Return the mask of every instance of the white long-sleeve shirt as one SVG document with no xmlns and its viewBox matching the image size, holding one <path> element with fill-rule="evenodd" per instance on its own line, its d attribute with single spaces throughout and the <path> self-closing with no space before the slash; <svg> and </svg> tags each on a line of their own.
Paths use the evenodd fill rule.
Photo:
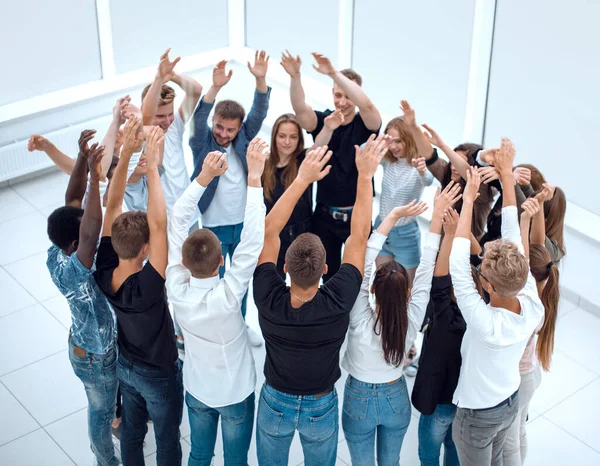
<svg viewBox="0 0 600 466">
<path fill-rule="evenodd" d="M 381 336 L 375 333 L 374 324 L 376 317 L 375 311 L 371 306 L 369 297 L 373 264 L 387 237 L 375 231 L 368 240 L 365 261 L 365 273 L 359 294 L 350 314 L 350 319 L 347 348 L 342 363 L 342 367 L 358 380 L 369 383 L 386 383 L 397 379 L 403 375 L 403 363 L 397 367 L 389 364 L 385 361 L 382 347 Z M 409 350 L 413 343 L 424 317 L 429 300 L 435 263 L 441 236 L 430 232 L 426 237 L 424 250 L 415 277 L 408 305 L 408 324 L 405 353 Z"/>
<path fill-rule="evenodd" d="M 248 187 L 244 224 L 240 242 L 232 258 L 232 264 L 221 280 L 218 276 L 201 279 L 192 277 L 190 271 L 182 265 L 182 245 L 187 237 L 190 220 L 196 212 L 197 204 L 205 189 L 197 181 L 193 181 L 173 207 L 169 228 L 169 258 L 166 273 L 166 284 L 168 295 L 185 340 L 185 362 L 183 370 L 184 388 L 195 398 L 211 407 L 222 407 L 243 401 L 254 391 L 256 382 L 255 365 L 247 334 L 247 329 L 241 313 L 241 303 L 257 264 L 264 240 L 265 208 L 262 188 Z"/>
<path fill-rule="evenodd" d="M 511 396 L 519 387 L 521 379 L 519 368 L 519 362 L 524 352 L 527 342 L 544 316 L 544 309 L 538 295 L 535 280 L 529 271 L 525 287 L 517 294 L 521 307 L 521 314 L 516 314 L 506 309 L 493 307 L 482 300 L 475 287 L 471 272 L 470 259 L 470 239 L 460 237 L 454 239 L 450 259 L 450 271 L 457 303 L 467 324 L 461 347 L 462 362 L 458 384 L 453 397 L 453 403 L 460 407 L 472 409 L 483 409 L 493 407 Z M 502 209 L 502 239 L 517 244 L 520 252 L 524 252 L 521 240 L 516 206 L 509 206 Z"/>
</svg>

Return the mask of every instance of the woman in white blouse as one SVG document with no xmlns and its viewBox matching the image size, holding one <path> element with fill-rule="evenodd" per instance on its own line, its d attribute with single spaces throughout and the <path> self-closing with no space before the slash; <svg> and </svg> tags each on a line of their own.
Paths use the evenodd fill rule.
<svg viewBox="0 0 600 466">
<path fill-rule="evenodd" d="M 403 439 L 409 425 L 411 413 L 410 401 L 403 372 L 403 358 L 414 340 L 428 303 L 433 271 L 439 244 L 444 214 L 459 198 L 460 186 L 450 183 L 442 193 L 436 193 L 433 217 L 421 261 L 417 270 L 412 291 L 409 287 L 409 277 L 405 268 L 393 260 L 378 267 L 371 285 L 372 266 L 389 232 L 401 217 L 419 215 L 427 209 L 426 204 L 415 200 L 406 206 L 393 209 L 370 238 L 367 247 L 364 278 L 358 298 L 351 312 L 347 348 L 342 365 L 349 373 L 344 394 L 342 425 L 353 463 L 367 466 L 375 464 L 375 439 L 377 433 L 377 456 L 379 464 L 397 464 Z"/>
</svg>

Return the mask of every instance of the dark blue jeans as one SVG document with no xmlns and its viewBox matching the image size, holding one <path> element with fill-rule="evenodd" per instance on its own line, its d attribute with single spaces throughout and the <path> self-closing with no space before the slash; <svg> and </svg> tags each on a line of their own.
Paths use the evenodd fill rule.
<svg viewBox="0 0 600 466">
<path fill-rule="evenodd" d="M 188 466 L 210 466 L 214 453 L 219 417 L 221 417 L 221 425 L 224 453 L 224 466 L 247 465 L 248 455 L 253 430 L 255 402 L 255 394 L 253 393 L 240 403 L 216 408 L 209 407 L 186 392 L 185 398 L 188 409 L 189 419 L 191 430 L 191 453 L 189 459 Z"/>
<path fill-rule="evenodd" d="M 118 383 L 116 374 L 117 358 L 116 348 L 111 349 L 104 355 L 87 354 L 85 358 L 75 355 L 73 351 L 75 346 L 69 337 L 69 358 L 75 374 L 84 385 L 88 402 L 88 431 L 91 448 L 100 466 L 114 466 L 120 464 L 116 456 L 112 439 L 111 424 L 115 416 Z"/>
<path fill-rule="evenodd" d="M 148 368 L 133 364 L 122 355 L 118 358 L 117 373 L 122 394 L 122 420 L 121 453 L 124 466 L 135 466 L 144 465 L 143 442 L 147 432 L 147 423 L 150 415 L 154 424 L 155 436 L 157 447 L 157 465 L 161 466 L 172 465 L 180 466 L 182 458 L 179 428 L 182 420 L 183 400 L 183 387 L 180 361 L 174 362 L 172 368 L 167 371 L 156 368 Z"/>
<path fill-rule="evenodd" d="M 455 444 L 452 438 L 452 423 L 454 419 L 456 411 L 456 406 L 452 404 L 438 404 L 433 414 L 429 415 L 421 415 L 419 422 L 418 433 L 418 449 L 419 457 L 422 466 L 439 466 L 439 460 L 442 443 L 444 446 L 444 466 L 459 466 L 459 462 Z"/>
<path fill-rule="evenodd" d="M 349 375 L 345 386 L 342 419 L 343 428 L 353 465 L 370 466 L 375 465 L 375 447 L 377 451 L 377 463 L 381 466 L 386 465 L 399 465 L 401 447 L 411 419 L 411 405 L 404 376 L 392 383 L 373 384 L 360 381 Z"/>
<path fill-rule="evenodd" d="M 259 466 L 287 466 L 290 447 L 296 430 L 298 430 L 304 455 L 304 466 L 335 466 L 337 453 L 339 420 L 337 392 L 334 387 L 331 393 L 322 396 L 318 395 L 301 396 L 283 393 L 266 384 L 262 388 L 258 409 L 257 420 L 257 454 Z"/>
<path fill-rule="evenodd" d="M 225 261 L 228 255 L 231 260 L 236 249 L 240 242 L 243 223 L 235 225 L 229 225 L 214 227 L 206 227 L 216 235 L 221 243 L 223 259 L 224 257 Z M 247 303 L 247 291 L 242 301 L 241 309 L 242 315 L 245 319 Z M 219 276 L 223 278 L 226 268 L 225 264 L 219 268 Z M 233 203 L 236 200 L 232 200 Z"/>
</svg>

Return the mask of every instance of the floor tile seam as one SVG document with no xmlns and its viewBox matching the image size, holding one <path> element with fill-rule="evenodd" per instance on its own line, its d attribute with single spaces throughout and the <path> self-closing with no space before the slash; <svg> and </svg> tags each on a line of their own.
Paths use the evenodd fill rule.
<svg viewBox="0 0 600 466">
<path fill-rule="evenodd" d="M 67 351 L 67 348 L 63 348 L 63 349 L 43 357 L 38 360 L 32 362 L 3 374 L 0 374 L 0 382 L 7 376 L 8 376 L 18 371 L 37 363 L 59 354 Z"/>
<path fill-rule="evenodd" d="M 23 409 L 34 421 L 39 427 L 33 431 L 23 435 L 18 438 L 24 437 L 23 436 L 36 431 L 43 427 L 41 424 L 33 415 L 23 404 L 18 398 L 2 380 L 0 380 L 0 383 L 7 391 L 16 401 Z M 11 442 L 16 440 L 17 439 L 12 439 Z"/>
<path fill-rule="evenodd" d="M 600 380 L 600 376 L 598 376 L 586 384 L 585 384 L 574 392 L 568 396 L 552 406 L 543 411 L 538 411 L 538 417 L 543 416 L 551 410 L 558 407 L 560 405 L 574 396 L 585 388 L 599 380 Z"/>
<path fill-rule="evenodd" d="M 554 352 L 562 355 L 571 360 L 573 360 L 579 365 L 585 369 L 591 372 L 596 376 L 600 376 L 600 373 L 596 370 L 586 365 L 581 361 L 579 359 L 575 359 L 571 356 L 564 352 L 565 351 L 558 348 L 556 346 Z"/>
<path fill-rule="evenodd" d="M 586 446 L 596 453 L 600 454 L 600 451 L 590 445 L 572 433 L 567 430 L 562 426 L 553 421 L 549 418 L 543 415 L 539 416 L 542 417 L 547 421 L 567 434 L 582 444 Z"/>
</svg>

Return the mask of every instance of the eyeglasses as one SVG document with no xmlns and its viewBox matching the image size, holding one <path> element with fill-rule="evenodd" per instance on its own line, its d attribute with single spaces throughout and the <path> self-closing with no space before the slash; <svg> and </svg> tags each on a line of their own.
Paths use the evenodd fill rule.
<svg viewBox="0 0 600 466">
<path fill-rule="evenodd" d="M 479 264 L 475 269 L 478 276 L 479 276 L 484 279 L 487 283 L 489 283 L 492 288 L 493 291 L 496 292 L 494 285 L 490 282 L 490 280 L 485 277 L 481 272 L 481 264 Z"/>
</svg>

